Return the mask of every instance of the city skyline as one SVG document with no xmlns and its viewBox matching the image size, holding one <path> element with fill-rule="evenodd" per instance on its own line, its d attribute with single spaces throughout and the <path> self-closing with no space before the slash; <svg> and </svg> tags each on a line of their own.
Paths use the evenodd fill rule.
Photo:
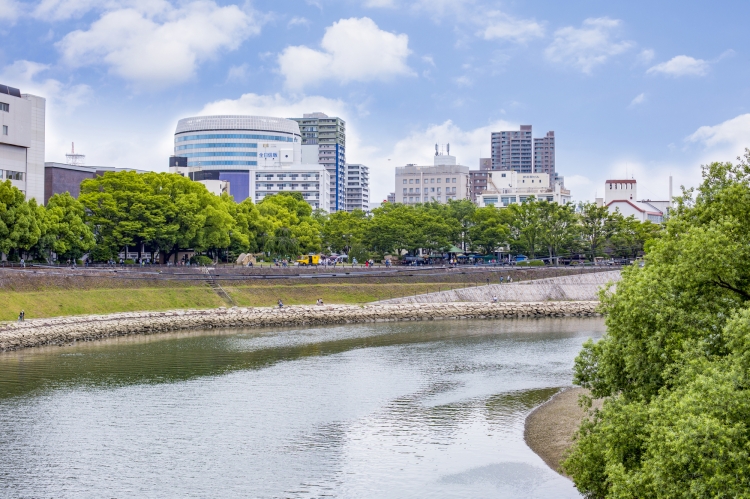
<svg viewBox="0 0 750 499">
<path fill-rule="evenodd" d="M 401 2 L 394 0 L 291 2 L 280 8 L 275 2 L 96 2 L 66 1 L 20 2 L 5 0 L 2 11 L 4 49 L 0 55 L 0 82 L 46 98 L 48 114 L 46 161 L 62 161 L 73 140 L 91 164 L 165 171 L 178 118 L 204 114 L 239 114 L 293 117 L 318 111 L 347 121 L 347 161 L 370 166 L 371 201 L 383 200 L 392 189 L 395 166 L 429 163 L 434 143 L 450 143 L 459 163 L 478 169 L 479 157 L 490 157 L 490 134 L 531 123 L 538 132 L 556 131 L 556 170 L 563 177 L 575 200 L 593 200 L 606 178 L 639 177 L 643 197 L 666 198 L 670 173 L 676 185 L 696 186 L 700 179 L 699 165 L 714 160 L 733 160 L 750 141 L 750 115 L 745 104 L 746 36 L 741 22 L 750 6 L 735 2 L 732 9 L 707 8 L 707 2 L 686 2 L 678 11 L 634 2 L 626 6 L 544 3 L 532 6 L 474 1 Z"/>
</svg>

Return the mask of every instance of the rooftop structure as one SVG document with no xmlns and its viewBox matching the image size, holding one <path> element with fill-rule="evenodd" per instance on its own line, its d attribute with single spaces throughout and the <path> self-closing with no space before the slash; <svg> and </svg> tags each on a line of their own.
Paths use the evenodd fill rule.
<svg viewBox="0 0 750 499">
<path fill-rule="evenodd" d="M 672 180 L 670 176 L 669 183 L 669 201 L 664 201 L 638 200 L 637 191 L 637 181 L 634 179 L 611 179 L 605 181 L 605 198 L 597 198 L 597 204 L 606 206 L 610 212 L 619 211 L 623 216 L 627 217 L 632 216 L 641 222 L 648 221 L 656 223 L 662 223 L 672 205 Z"/>
<path fill-rule="evenodd" d="M 401 203 L 412 204 L 436 201 L 442 203 L 452 200 L 468 199 L 470 197 L 469 190 L 469 167 L 456 164 L 456 157 L 448 154 L 439 154 L 436 147 L 436 153 L 433 166 L 420 166 L 412 164 L 396 168 L 395 202 Z"/>
</svg>

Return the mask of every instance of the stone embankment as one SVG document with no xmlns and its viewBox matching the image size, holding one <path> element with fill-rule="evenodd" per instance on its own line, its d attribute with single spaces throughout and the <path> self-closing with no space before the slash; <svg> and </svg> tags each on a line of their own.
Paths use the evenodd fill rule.
<svg viewBox="0 0 750 499">
<path fill-rule="evenodd" d="M 427 304 L 376 304 L 361 306 L 350 305 L 294 306 L 280 308 L 224 308 L 208 310 L 182 310 L 158 312 L 125 313 L 26 320 L 0 326 L 0 351 L 6 351 L 46 345 L 63 345 L 79 341 L 89 341 L 111 337 L 193 329 L 293 326 L 417 320 L 570 317 L 584 317 L 597 315 L 598 301 L 568 301 L 564 302 L 511 303 L 480 303 L 476 302 Z"/>
<path fill-rule="evenodd" d="M 422 303 L 485 302 L 491 301 L 495 297 L 501 302 L 582 301 L 593 301 L 598 300 L 598 293 L 602 288 L 610 283 L 617 283 L 621 278 L 621 271 L 610 271 L 585 273 L 538 279 L 528 280 L 518 282 L 517 277 L 513 277 L 515 282 L 505 282 L 501 284 L 492 284 L 473 287 L 459 287 L 455 289 L 412 296 L 383 300 L 377 303 L 388 304 Z M 496 278 L 504 275 L 500 272 Z"/>
</svg>

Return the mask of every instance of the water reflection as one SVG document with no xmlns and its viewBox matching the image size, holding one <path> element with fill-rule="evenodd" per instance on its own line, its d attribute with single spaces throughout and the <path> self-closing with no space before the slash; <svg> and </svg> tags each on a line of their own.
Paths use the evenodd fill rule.
<svg viewBox="0 0 750 499">
<path fill-rule="evenodd" d="M 38 349 L 0 355 L 0 495 L 12 497 L 357 497 L 579 497 L 569 482 L 548 469 L 523 443 L 523 419 L 530 409 L 570 382 L 572 361 L 583 341 L 602 332 L 602 321 L 567 319 L 515 321 L 449 321 L 364 325 L 286 330 L 206 332 L 127 338 L 61 348 Z"/>
</svg>

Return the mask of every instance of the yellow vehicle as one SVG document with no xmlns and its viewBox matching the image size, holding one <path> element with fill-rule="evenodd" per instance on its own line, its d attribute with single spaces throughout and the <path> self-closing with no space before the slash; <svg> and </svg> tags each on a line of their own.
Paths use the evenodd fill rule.
<svg viewBox="0 0 750 499">
<path fill-rule="evenodd" d="M 320 256 L 318 255 L 311 254 L 302 257 L 297 260 L 298 265 L 303 266 L 311 266 L 320 264 Z"/>
</svg>

